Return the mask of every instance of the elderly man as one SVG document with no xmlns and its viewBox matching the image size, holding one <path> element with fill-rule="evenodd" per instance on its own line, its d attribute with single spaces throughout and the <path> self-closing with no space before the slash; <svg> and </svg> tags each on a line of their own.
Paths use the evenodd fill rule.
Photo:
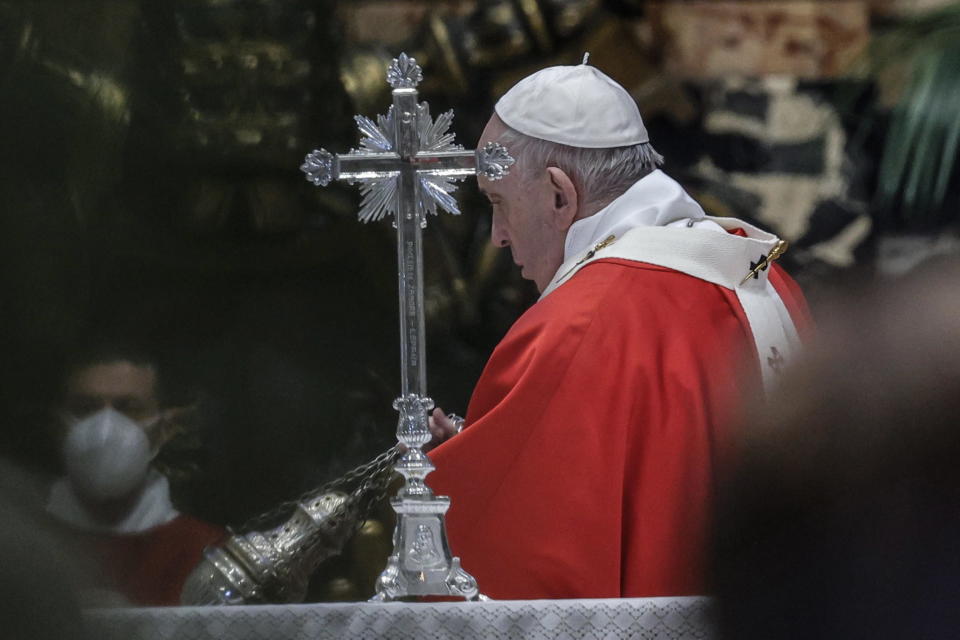
<svg viewBox="0 0 960 640">
<path fill-rule="evenodd" d="M 728 438 L 727 427 L 739 399 L 759 403 L 797 347 L 806 307 L 798 288 L 772 263 L 786 248 L 778 238 L 737 220 L 709 218 L 677 183 L 657 168 L 662 160 L 652 147 L 635 102 L 623 88 L 594 67 L 586 65 L 547 68 L 522 80 L 501 98 L 479 142 L 499 141 L 517 157 L 516 171 L 499 182 L 481 181 L 493 209 L 492 243 L 509 248 L 524 277 L 533 280 L 543 295 L 514 325 L 494 351 L 473 393 L 463 431 L 430 453 L 437 469 L 429 478 L 435 492 L 453 497 L 447 523 L 452 548 L 488 595 L 497 598 L 548 598 L 658 596 L 703 593 L 703 550 L 718 465 Z M 455 426 L 437 410 L 430 425 L 440 440 Z"/>
<path fill-rule="evenodd" d="M 169 437 L 177 409 L 162 407 L 162 382 L 157 362 L 151 355 L 129 344 L 96 344 L 77 355 L 67 369 L 60 410 L 62 454 L 66 474 L 52 485 L 47 510 L 98 563 L 102 574 L 93 580 L 101 590 L 99 604 L 121 602 L 145 605 L 176 605 L 186 576 L 199 561 L 204 547 L 223 537 L 223 529 L 179 512 L 172 505 L 168 480 L 150 462 Z"/>
</svg>

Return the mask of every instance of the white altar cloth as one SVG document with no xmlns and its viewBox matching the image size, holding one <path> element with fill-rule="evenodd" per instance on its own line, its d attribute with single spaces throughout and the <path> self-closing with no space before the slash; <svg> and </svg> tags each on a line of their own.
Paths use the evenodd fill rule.
<svg viewBox="0 0 960 640">
<path fill-rule="evenodd" d="M 489 639 L 612 640 L 630 639 L 665 640 L 710 639 L 713 635 L 709 623 L 709 600 L 704 597 L 666 598 L 415 603 L 348 603 L 222 607 L 186 607 L 90 610 L 84 615 L 95 637 L 135 640 L 318 640 L 346 638 L 385 638 L 399 640 Z"/>
</svg>

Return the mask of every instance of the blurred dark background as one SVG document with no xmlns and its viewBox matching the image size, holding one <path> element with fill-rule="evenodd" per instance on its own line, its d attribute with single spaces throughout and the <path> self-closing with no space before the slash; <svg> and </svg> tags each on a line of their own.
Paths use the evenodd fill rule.
<svg viewBox="0 0 960 640">
<path fill-rule="evenodd" d="M 389 406 L 399 387 L 395 253 L 390 223 L 363 225 L 356 220 L 357 194 L 347 187 L 313 188 L 297 170 L 304 154 L 317 146 L 344 152 L 357 141 L 351 115 L 384 113 L 390 100 L 383 73 L 391 57 L 406 50 L 425 67 L 421 95 L 436 113 L 454 107 L 457 141 L 472 147 L 498 96 L 523 75 L 547 65 L 579 63 L 583 53 L 636 96 L 666 168 L 714 215 L 733 215 L 771 229 L 793 243 L 785 261 L 814 304 L 857 283 L 901 274 L 931 256 L 960 252 L 957 155 L 960 138 L 960 10 L 955 3 L 933 0 L 742 1 L 540 0 L 154 0 L 6 0 L 0 2 L 0 440 L 4 455 L 34 470 L 55 472 L 55 454 L 47 430 L 66 353 L 95 336 L 119 336 L 147 343 L 160 354 L 174 403 L 198 405 L 194 447 L 181 447 L 185 471 L 175 483 L 175 498 L 191 512 L 216 523 L 237 523 L 363 462 L 394 442 L 395 414 Z M 471 389 L 495 343 L 537 295 L 487 242 L 489 215 L 469 181 L 458 191 L 464 215 L 432 218 L 426 234 L 429 387 L 432 397 L 446 409 L 464 413 Z"/>
</svg>

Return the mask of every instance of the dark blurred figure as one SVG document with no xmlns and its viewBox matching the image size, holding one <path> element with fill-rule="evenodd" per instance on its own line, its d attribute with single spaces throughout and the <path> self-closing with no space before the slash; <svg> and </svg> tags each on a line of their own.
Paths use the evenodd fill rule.
<svg viewBox="0 0 960 640">
<path fill-rule="evenodd" d="M 42 514 L 36 482 L 7 464 L 0 462 L 0 635 L 6 640 L 79 640 L 90 637 L 81 619 L 77 589 L 81 572 L 74 555 L 67 553 L 61 541 L 56 538 Z"/>
<path fill-rule="evenodd" d="M 955 638 L 960 628 L 960 440 L 960 262 L 929 263 L 883 292 L 844 302 L 846 310 L 832 328 L 825 326 L 820 344 L 786 379 L 782 389 L 749 425 L 731 483 L 724 490 L 717 521 L 714 572 L 721 637 L 740 640 L 802 638 Z"/>
<path fill-rule="evenodd" d="M 46 508 L 95 559 L 101 567 L 99 604 L 177 605 L 184 580 L 200 559 L 204 547 L 222 538 L 223 529 L 179 512 L 171 501 L 169 480 L 154 467 L 157 454 L 175 432 L 182 409 L 165 406 L 164 384 L 157 359 L 137 346 L 117 343 L 95 343 L 79 352 L 67 366 L 59 414 L 61 453 L 65 475 L 53 483 Z"/>
</svg>

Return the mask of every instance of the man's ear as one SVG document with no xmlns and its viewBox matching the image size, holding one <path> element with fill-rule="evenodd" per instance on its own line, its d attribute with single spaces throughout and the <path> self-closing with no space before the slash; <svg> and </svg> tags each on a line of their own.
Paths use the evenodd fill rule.
<svg viewBox="0 0 960 640">
<path fill-rule="evenodd" d="M 552 199 L 552 208 L 555 215 L 552 218 L 560 231 L 565 231 L 576 221 L 579 210 L 579 200 L 575 185 L 569 176 L 562 170 L 556 167 L 548 167 L 547 170 Z"/>
<path fill-rule="evenodd" d="M 179 434 L 192 430 L 196 427 L 196 422 L 198 406 L 196 402 L 188 405 L 168 408 L 161 412 L 156 429 L 150 436 L 151 443 L 158 449 Z"/>
</svg>

